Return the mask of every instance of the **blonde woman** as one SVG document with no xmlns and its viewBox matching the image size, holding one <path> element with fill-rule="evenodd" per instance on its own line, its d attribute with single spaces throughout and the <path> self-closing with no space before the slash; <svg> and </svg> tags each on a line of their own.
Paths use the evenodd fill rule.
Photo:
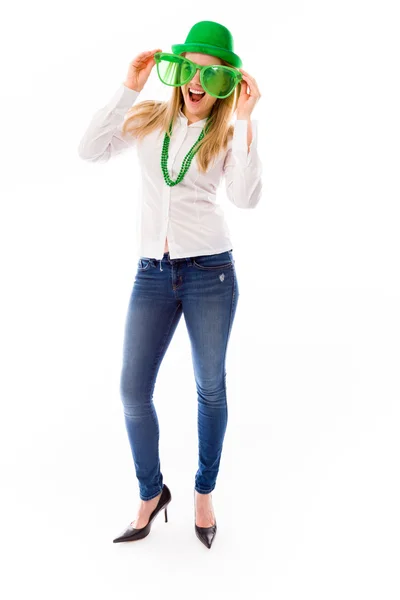
<svg viewBox="0 0 400 600">
<path fill-rule="evenodd" d="M 172 53 L 158 49 L 140 53 L 130 64 L 126 78 L 107 105 L 95 114 L 79 145 L 79 156 L 87 161 L 104 162 L 131 147 L 136 147 L 142 173 L 137 226 L 138 264 L 126 317 L 120 389 L 126 427 L 139 487 L 140 501 L 135 518 L 113 542 L 139 540 L 149 535 L 153 519 L 164 509 L 166 522 L 171 493 L 164 481 L 160 466 L 158 421 L 153 399 L 153 392 L 160 365 L 183 312 L 189 336 L 198 402 L 198 467 L 194 480 L 195 532 L 200 541 L 209 549 L 215 537 L 217 525 L 212 503 L 212 492 L 216 485 L 227 422 L 226 372 L 225 365 L 228 342 L 238 302 L 239 290 L 229 231 L 221 208 L 216 201 L 216 192 L 223 179 L 228 200 L 241 210 L 255 208 L 260 201 L 262 188 L 262 166 L 257 150 L 257 122 L 250 117 L 260 95 L 256 80 L 241 67 L 242 61 L 233 50 L 233 38 L 227 27 L 212 21 L 200 21 L 191 28 L 184 44 L 172 45 Z M 154 65 L 161 81 L 171 87 L 171 96 L 167 102 L 149 100 L 137 102 Z M 234 125 L 229 122 L 236 112 Z"/>
</svg>

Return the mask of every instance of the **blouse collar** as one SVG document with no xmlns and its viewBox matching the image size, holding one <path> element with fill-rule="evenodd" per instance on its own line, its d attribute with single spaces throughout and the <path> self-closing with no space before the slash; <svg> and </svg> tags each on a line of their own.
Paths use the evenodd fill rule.
<svg viewBox="0 0 400 600">
<path fill-rule="evenodd" d="M 196 121 L 187 126 L 190 127 L 195 127 L 202 128 L 206 122 L 207 120 L 207 116 L 206 118 Z M 187 125 L 188 120 L 187 118 L 182 111 L 180 107 L 178 115 L 181 123 L 186 123 Z"/>
</svg>

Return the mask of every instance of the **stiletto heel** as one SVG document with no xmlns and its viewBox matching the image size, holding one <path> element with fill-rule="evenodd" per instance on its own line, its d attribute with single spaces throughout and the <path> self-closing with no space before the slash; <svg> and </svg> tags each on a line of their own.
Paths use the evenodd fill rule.
<svg viewBox="0 0 400 600">
<path fill-rule="evenodd" d="M 215 538 L 217 530 L 217 524 L 216 519 L 214 525 L 207 527 L 201 527 L 196 525 L 196 516 L 195 493 L 195 489 L 194 491 L 194 503 L 195 525 L 195 532 L 199 540 L 209 549 L 210 549 Z"/>
<path fill-rule="evenodd" d="M 165 509 L 165 522 L 167 522 L 167 507 L 172 498 L 171 493 L 166 484 L 163 484 L 162 492 L 156 507 L 151 514 L 148 523 L 142 528 L 135 528 L 130 524 L 118 537 L 113 540 L 113 542 L 133 541 L 141 539 L 147 536 L 150 532 L 152 523 L 158 513 Z"/>
</svg>

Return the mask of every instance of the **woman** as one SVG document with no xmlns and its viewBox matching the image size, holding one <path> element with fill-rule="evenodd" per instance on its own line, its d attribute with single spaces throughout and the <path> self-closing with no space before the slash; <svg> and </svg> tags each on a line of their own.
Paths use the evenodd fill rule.
<svg viewBox="0 0 400 600">
<path fill-rule="evenodd" d="M 79 154 L 83 159 L 103 162 L 132 146 L 136 147 L 142 171 L 141 192 L 137 224 L 139 260 L 126 318 L 120 390 L 126 427 L 138 481 L 141 501 L 136 517 L 114 542 L 138 540 L 148 535 L 155 516 L 164 509 L 167 522 L 167 506 L 171 500 L 170 490 L 163 482 L 158 451 L 159 432 L 157 416 L 152 399 L 158 370 L 183 312 L 189 334 L 198 398 L 199 459 L 194 488 L 195 504 L 195 531 L 199 539 L 210 549 L 217 528 L 211 494 L 216 484 L 227 421 L 225 356 L 239 295 L 231 242 L 222 211 L 216 202 L 216 191 L 223 177 L 228 199 L 239 208 L 254 208 L 260 200 L 262 167 L 257 151 L 257 122 L 249 118 L 260 96 L 256 80 L 241 68 L 242 61 L 233 51 L 233 40 L 228 28 L 212 21 L 201 21 L 192 27 L 184 44 L 172 45 L 172 53 L 163 53 L 161 49 L 140 53 L 130 64 L 126 79 L 108 104 L 95 114 L 79 146 Z M 169 102 L 143 101 L 133 106 L 145 84 L 154 65 L 162 82 L 173 87 Z M 235 125 L 228 123 L 236 110 Z"/>
</svg>

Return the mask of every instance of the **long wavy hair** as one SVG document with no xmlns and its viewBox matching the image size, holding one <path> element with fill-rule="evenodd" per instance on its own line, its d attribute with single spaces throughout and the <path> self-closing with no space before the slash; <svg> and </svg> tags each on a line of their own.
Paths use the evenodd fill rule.
<svg viewBox="0 0 400 600">
<path fill-rule="evenodd" d="M 155 129 L 160 129 L 168 135 L 171 120 L 174 124 L 180 109 L 183 109 L 184 99 L 181 87 L 174 85 L 170 99 L 166 101 L 146 100 L 132 106 L 128 111 L 122 126 L 122 134 L 130 134 L 139 139 L 143 138 Z M 226 151 L 228 141 L 233 135 L 234 128 L 230 121 L 236 109 L 242 85 L 239 83 L 232 94 L 226 98 L 222 99 L 217 98 L 212 107 L 208 124 L 208 130 L 204 137 L 198 144 L 198 150 L 195 157 L 198 169 L 205 174 L 211 162 L 218 156 L 221 151 Z M 232 67 L 233 65 L 221 59 L 223 65 Z"/>
</svg>

